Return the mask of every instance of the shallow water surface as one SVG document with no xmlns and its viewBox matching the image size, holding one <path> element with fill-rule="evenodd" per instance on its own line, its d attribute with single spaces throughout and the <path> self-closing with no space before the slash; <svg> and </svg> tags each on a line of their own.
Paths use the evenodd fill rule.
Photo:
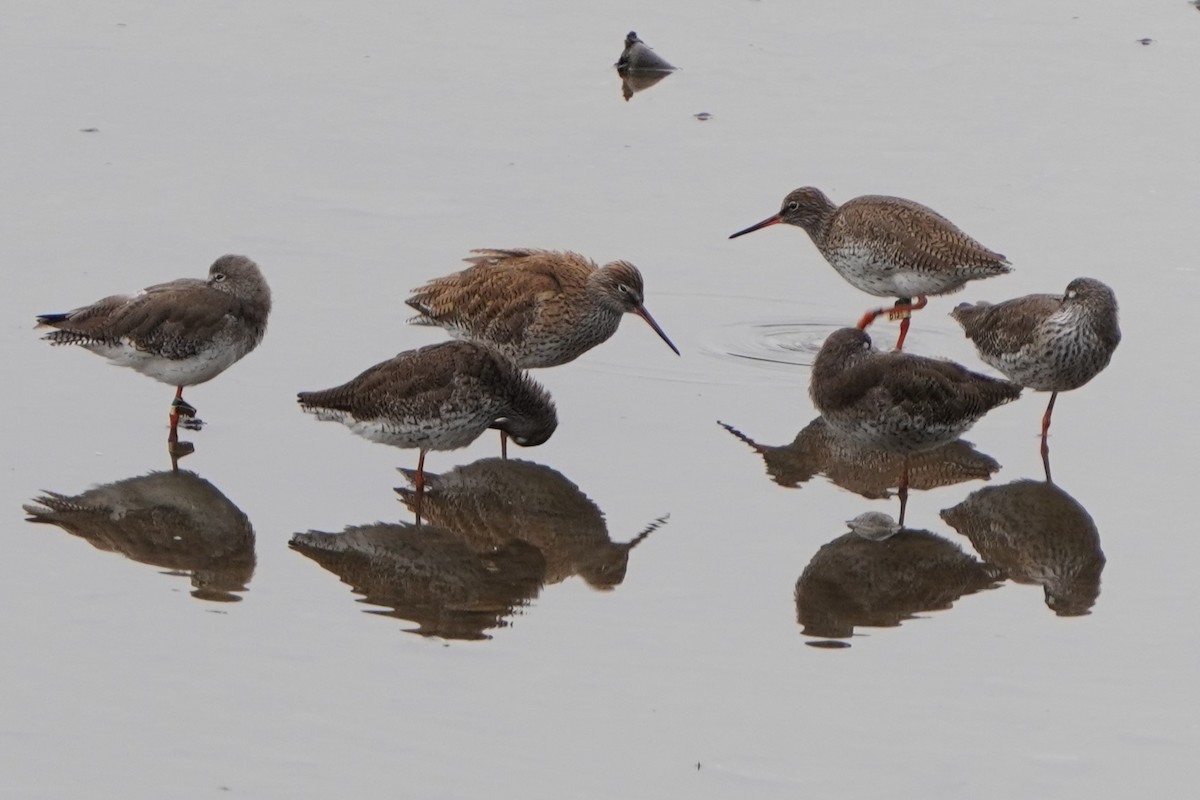
<svg viewBox="0 0 1200 800">
<path fill-rule="evenodd" d="M 1187 522 L 1197 435 L 1179 325 L 1200 298 L 1192 244 L 1200 159 L 1193 88 L 1200 20 L 1188 4 L 690 4 L 344 5 L 308 0 L 251 4 L 92 3 L 66 14 L 39 3 L 16 6 L 1 33 L 4 291 L 4 529 L 0 794 L 15 797 L 797 797 L 1184 797 L 1195 791 L 1197 622 L 1189 570 L 1200 550 Z M 806 183 L 841 201 L 866 193 L 899 194 L 928 204 L 1013 261 L 1015 272 L 931 301 L 915 318 L 906 350 L 982 366 L 948 313 L 956 302 L 1059 290 L 1086 274 L 1115 287 L 1125 338 L 1108 370 L 1058 401 L 1050 440 L 1054 485 L 1045 482 L 1036 439 L 1047 396 L 1032 393 L 991 413 L 962 440 L 915 463 L 906 532 L 877 543 L 849 533 L 845 522 L 869 510 L 897 515 L 895 464 L 832 437 L 808 399 L 808 366 L 825 335 L 879 303 L 842 282 L 799 230 L 780 226 L 728 241 Z M 473 247 L 556 247 L 638 264 L 646 278 L 646 305 L 683 353 L 676 358 L 639 319 L 574 363 L 536 373 L 556 401 L 561 425 L 549 443 L 499 462 L 496 436 L 426 459 L 433 486 L 420 530 L 405 500 L 417 453 L 378 446 L 297 412 L 294 392 L 334 385 L 399 351 L 438 340 L 439 331 L 405 325 L 407 290 L 456 268 Z M 189 397 L 207 423 L 174 474 L 164 443 L 171 390 L 78 349 L 49 347 L 31 330 L 34 316 L 204 270 L 225 251 L 255 257 L 271 284 L 276 305 L 262 347 Z M 630 27 L 680 70 L 626 99 L 613 64 Z M 880 320 L 870 331 L 887 348 L 897 326 Z"/>
</svg>

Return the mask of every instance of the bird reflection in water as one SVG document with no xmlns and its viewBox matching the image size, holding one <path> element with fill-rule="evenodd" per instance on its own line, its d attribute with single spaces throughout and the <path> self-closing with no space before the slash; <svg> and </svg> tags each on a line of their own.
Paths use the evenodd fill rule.
<svg viewBox="0 0 1200 800">
<path fill-rule="evenodd" d="M 172 471 L 159 471 L 102 485 L 73 496 L 48 491 L 23 507 L 30 522 L 53 524 L 103 550 L 120 553 L 135 561 L 166 569 L 172 574 L 190 577 L 193 596 L 199 599 L 225 602 L 241 600 L 237 593 L 245 591 L 256 567 L 255 535 L 247 516 L 211 483 L 192 472 L 173 467 Z"/>
<path fill-rule="evenodd" d="M 762 445 L 732 426 L 720 421 L 720 425 L 763 457 L 767 472 L 776 483 L 786 487 L 796 487 L 821 474 L 838 486 L 868 499 L 888 499 L 898 484 L 903 465 L 903 456 L 863 444 L 838 431 L 819 416 L 796 435 L 790 444 L 775 446 Z M 909 489 L 924 490 L 976 480 L 987 480 L 1001 467 L 994 459 L 977 451 L 969 442 L 959 439 L 934 449 L 909 456 Z"/>
<path fill-rule="evenodd" d="M 509 625 L 507 618 L 538 595 L 545 575 L 546 562 L 537 549 L 522 542 L 512 542 L 485 555 L 472 551 L 458 535 L 442 528 L 426 525 L 380 523 L 372 525 L 352 526 L 339 533 L 311 532 L 294 534 L 290 546 L 338 576 L 369 604 L 391 607 L 391 611 L 371 611 L 416 623 L 418 627 L 408 632 L 451 639 L 475 640 L 491 638 L 484 631 Z"/>
<path fill-rule="evenodd" d="M 901 529 L 889 516 L 872 512 L 850 521 L 851 531 L 820 547 L 799 578 L 795 588 L 796 615 L 804 635 L 822 639 L 807 644 L 824 647 L 850 646 L 845 642 L 830 641 L 851 638 L 856 627 L 895 627 L 921 613 L 949 608 L 958 598 L 998 585 L 999 571 L 968 554 L 951 541 L 924 530 Z"/>
<path fill-rule="evenodd" d="M 626 37 L 623 51 L 615 65 L 618 73 L 622 80 L 622 95 L 627 102 L 634 94 L 653 86 L 671 74 L 676 68 L 657 54 L 641 40 L 635 32 L 631 31 Z"/>
<path fill-rule="evenodd" d="M 1051 482 L 1023 479 L 1002 486 L 986 487 L 972 493 L 962 503 L 941 512 L 942 518 L 962 535 L 966 536 L 983 559 L 1003 571 L 1003 575 L 1017 583 L 1043 585 L 1046 606 L 1060 616 L 1087 615 L 1099 596 L 1101 576 L 1105 563 L 1097 528 L 1088 512 L 1071 496 Z"/>
<path fill-rule="evenodd" d="M 594 589 L 608 590 L 624 582 L 630 552 L 665 520 L 658 520 L 627 543 L 611 542 L 602 511 L 573 483 L 554 469 L 528 461 L 486 458 L 437 475 L 426 473 L 423 512 L 426 520 L 454 531 L 475 552 L 485 552 L 513 541 L 523 541 L 537 548 L 546 559 L 545 583 L 554 584 L 578 574 Z M 415 490 L 401 487 L 396 490 L 410 510 L 415 505 Z M 415 474 L 410 470 L 400 469 L 411 484 Z"/>
</svg>

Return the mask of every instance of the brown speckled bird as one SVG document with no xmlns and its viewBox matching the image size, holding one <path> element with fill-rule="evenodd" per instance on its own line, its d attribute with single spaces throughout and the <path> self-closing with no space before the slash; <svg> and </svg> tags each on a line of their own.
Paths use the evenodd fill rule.
<svg viewBox="0 0 1200 800">
<path fill-rule="evenodd" d="M 466 447 L 490 427 L 502 431 L 502 448 L 505 434 L 522 447 L 538 446 L 548 440 L 558 426 L 555 408 L 547 392 L 508 359 L 485 344 L 451 341 L 407 351 L 372 367 L 350 381 L 335 388 L 297 394 L 301 409 L 322 419 L 340 422 L 365 439 L 404 448 L 418 448 L 420 453 L 414 484 L 418 491 L 417 514 L 420 520 L 419 498 L 423 485 L 424 458 L 428 450 L 451 450 Z"/>
<path fill-rule="evenodd" d="M 1106 367 L 1121 339 L 1116 298 L 1110 287 L 1095 279 L 1077 278 L 1069 283 L 1063 295 L 1043 294 L 1028 295 L 999 303 L 961 304 L 950 314 L 958 321 L 984 361 L 1018 384 L 1039 391 L 1051 391 L 1051 397 L 1042 420 L 1041 443 L 1043 461 L 1049 479 L 1048 432 L 1057 393 L 1082 387 Z"/>
<path fill-rule="evenodd" d="M 57 329 L 42 337 L 56 345 L 75 344 L 100 355 L 117 365 L 129 367 L 156 380 L 177 387 L 171 415 L 171 436 L 174 440 L 180 415 L 193 418 L 196 410 L 182 399 L 182 388 L 210 381 L 254 349 L 262 340 L 271 306 L 271 293 L 257 264 L 245 256 L 225 255 L 211 265 L 207 280 L 181 279 L 149 287 L 133 295 L 115 295 L 65 313 L 39 315 L 37 327 L 51 327 Z"/>
<path fill-rule="evenodd" d="M 922 357 L 894 351 L 884 353 L 873 348 L 868 334 L 856 328 L 843 328 L 831 334 L 818 352 L 811 371 L 810 394 L 817 408 L 829 424 L 860 443 L 904 456 L 898 493 L 901 501 L 900 524 L 904 523 L 908 486 L 909 455 L 930 450 L 957 439 L 992 408 L 1018 398 L 1022 388 L 1011 382 L 975 373 L 953 362 Z"/>
<path fill-rule="evenodd" d="M 678 356 L 679 352 L 643 305 L 644 291 L 642 275 L 635 266 L 620 260 L 601 267 L 578 253 L 529 249 L 497 250 L 475 250 L 468 269 L 430 281 L 405 302 L 420 313 L 408 321 L 414 324 L 444 327 L 454 338 L 481 341 L 495 348 L 525 369 L 565 364 L 613 336 L 625 312 L 641 316 Z"/>
<path fill-rule="evenodd" d="M 902 319 L 896 350 L 901 348 L 908 332 L 910 312 L 925 307 L 929 295 L 947 294 L 961 289 L 968 281 L 1007 273 L 1012 270 L 1005 256 L 986 248 L 932 209 L 907 199 L 885 196 L 861 196 L 838 206 L 815 187 L 803 187 L 788 193 L 778 213 L 729 237 L 734 238 L 781 222 L 803 228 L 826 260 L 848 283 L 874 296 L 899 298 L 893 308 L 874 309 L 863 316 L 857 327 L 864 329 L 880 314 Z"/>
</svg>

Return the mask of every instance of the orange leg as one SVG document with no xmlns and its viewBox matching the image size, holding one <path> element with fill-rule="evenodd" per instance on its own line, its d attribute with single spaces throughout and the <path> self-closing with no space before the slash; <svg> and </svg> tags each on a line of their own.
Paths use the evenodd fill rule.
<svg viewBox="0 0 1200 800">
<path fill-rule="evenodd" d="M 857 326 L 860 330 L 864 330 L 880 315 L 887 314 L 890 320 L 901 320 L 900 332 L 895 349 L 901 350 L 909 329 L 911 312 L 925 307 L 928 301 L 926 296 L 922 295 L 917 297 L 915 302 L 907 298 L 900 298 L 892 308 L 881 308 L 870 311 L 863 315 Z"/>
</svg>

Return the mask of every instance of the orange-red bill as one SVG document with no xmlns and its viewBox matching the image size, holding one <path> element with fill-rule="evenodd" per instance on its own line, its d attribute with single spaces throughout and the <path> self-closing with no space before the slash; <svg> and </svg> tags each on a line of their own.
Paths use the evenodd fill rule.
<svg viewBox="0 0 1200 800">
<path fill-rule="evenodd" d="M 680 351 L 671 341 L 645 308 L 639 305 L 634 312 L 649 324 L 650 326 L 667 345 L 674 351 L 676 355 L 681 355 Z"/>
<path fill-rule="evenodd" d="M 780 215 L 776 214 L 756 224 L 730 235 L 729 238 L 732 239 L 758 230 L 766 227 L 780 223 L 782 219 Z"/>
</svg>

